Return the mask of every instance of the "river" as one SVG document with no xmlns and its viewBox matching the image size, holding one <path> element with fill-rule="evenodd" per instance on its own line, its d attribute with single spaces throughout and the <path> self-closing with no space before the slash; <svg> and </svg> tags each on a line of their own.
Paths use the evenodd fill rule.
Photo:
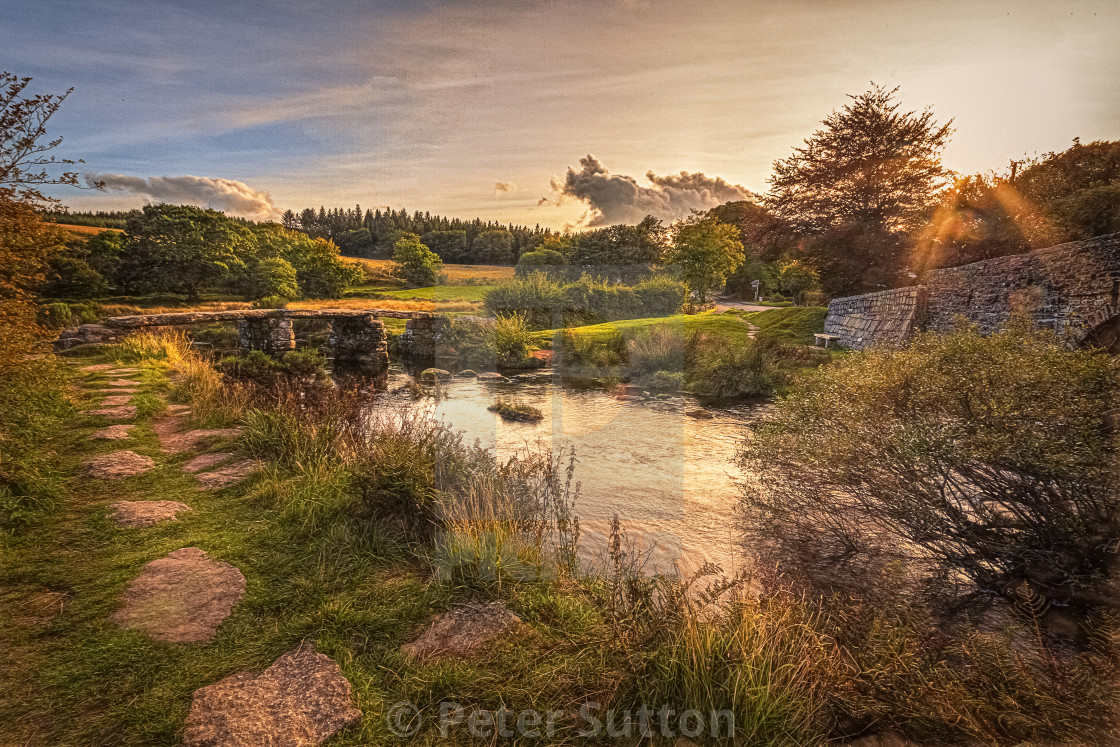
<svg viewBox="0 0 1120 747">
<path fill-rule="evenodd" d="M 735 527 L 735 510 L 739 497 L 734 459 L 746 423 L 759 415 L 760 404 L 703 405 L 686 394 L 622 397 L 602 386 L 588 386 L 586 380 L 565 380 L 547 368 L 503 383 L 458 377 L 442 385 L 442 398 L 430 402 L 437 416 L 464 433 L 465 442 L 478 441 L 502 458 L 534 445 L 566 454 L 574 446 L 578 462 L 574 478 L 582 484 L 576 508 L 582 531 L 581 553 L 585 563 L 595 564 L 603 559 L 611 517 L 617 514 L 627 538 L 648 553 L 645 571 L 689 574 L 705 562 L 718 563 L 728 575 L 742 567 Z M 486 410 L 498 397 L 534 406 L 545 415 L 539 423 L 509 422 Z M 391 391 L 405 383 L 409 375 L 394 364 L 389 373 L 388 385 Z M 701 407 L 713 417 L 699 420 L 684 413 Z"/>
</svg>

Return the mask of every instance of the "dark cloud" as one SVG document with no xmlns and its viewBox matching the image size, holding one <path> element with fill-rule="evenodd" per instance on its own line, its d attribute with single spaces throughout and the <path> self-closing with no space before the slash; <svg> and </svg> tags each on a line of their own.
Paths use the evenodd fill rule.
<svg viewBox="0 0 1120 747">
<path fill-rule="evenodd" d="M 279 213 L 269 193 L 254 188 L 242 182 L 216 177 L 183 176 L 142 178 L 118 174 L 85 174 L 87 184 L 101 182 L 106 190 L 138 194 L 159 202 L 200 205 L 248 218 L 259 219 L 272 219 L 278 217 Z"/>
<path fill-rule="evenodd" d="M 660 176 L 647 171 L 646 178 L 652 186 L 644 186 L 631 176 L 610 173 L 597 158 L 590 154 L 580 160 L 580 169 L 569 167 L 564 180 L 554 179 L 551 186 L 558 195 L 557 205 L 566 198 L 574 198 L 587 204 L 589 208 L 588 226 L 601 226 L 621 223 L 635 224 L 649 214 L 670 221 L 687 217 L 692 210 L 705 210 L 730 201 L 749 199 L 754 196 L 743 187 L 700 173 L 681 172 L 677 175 Z M 539 204 L 547 204 L 550 200 L 543 198 Z"/>
</svg>

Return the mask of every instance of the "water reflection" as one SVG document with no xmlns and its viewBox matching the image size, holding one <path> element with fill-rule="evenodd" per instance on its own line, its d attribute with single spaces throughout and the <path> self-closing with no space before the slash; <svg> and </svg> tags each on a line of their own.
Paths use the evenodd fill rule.
<svg viewBox="0 0 1120 747">
<path fill-rule="evenodd" d="M 602 559 L 610 520 L 617 513 L 628 536 L 650 549 L 649 570 L 689 573 L 705 561 L 717 562 L 729 573 L 742 564 L 734 555 L 735 506 L 738 500 L 734 456 L 746 422 L 757 416 L 758 406 L 740 405 L 705 408 L 714 416 L 700 421 L 684 414 L 699 407 L 696 399 L 685 395 L 657 396 L 640 393 L 623 398 L 603 387 L 573 380 L 564 381 L 556 374 L 545 370 L 500 383 L 457 378 L 443 385 L 443 397 L 431 404 L 440 418 L 502 457 L 535 445 L 565 454 L 574 446 L 579 463 L 575 475 L 582 487 L 577 509 L 584 537 L 581 549 L 586 563 Z M 546 417 L 539 423 L 506 422 L 486 409 L 499 396 L 539 408 Z M 395 365 L 387 375 L 390 390 L 406 383 L 409 375 Z"/>
</svg>

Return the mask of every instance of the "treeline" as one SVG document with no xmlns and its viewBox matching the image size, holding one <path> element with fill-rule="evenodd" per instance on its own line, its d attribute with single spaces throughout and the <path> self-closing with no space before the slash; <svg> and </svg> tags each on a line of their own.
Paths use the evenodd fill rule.
<svg viewBox="0 0 1120 747">
<path fill-rule="evenodd" d="M 53 297 L 90 298 L 115 293 L 139 294 L 157 292 L 183 293 L 193 302 L 205 290 L 219 290 L 252 299 L 278 303 L 302 297 L 336 297 L 363 278 L 363 272 L 353 263 L 340 259 L 338 247 L 328 240 L 311 237 L 273 223 L 253 223 L 231 218 L 217 211 L 188 206 L 159 204 L 128 212 L 123 232 L 104 231 L 84 240 L 73 240 L 50 257 L 42 294 Z"/>
<path fill-rule="evenodd" d="M 515 265 L 519 256 L 537 246 L 553 233 L 550 229 L 498 223 L 479 219 L 467 220 L 443 217 L 426 212 L 388 209 L 364 210 L 357 204 L 353 209 L 307 208 L 297 213 L 288 209 L 280 220 L 286 228 L 301 231 L 313 237 L 328 239 L 337 244 L 344 255 L 356 257 L 389 257 L 396 242 L 404 234 L 415 234 L 446 263 Z"/>
</svg>

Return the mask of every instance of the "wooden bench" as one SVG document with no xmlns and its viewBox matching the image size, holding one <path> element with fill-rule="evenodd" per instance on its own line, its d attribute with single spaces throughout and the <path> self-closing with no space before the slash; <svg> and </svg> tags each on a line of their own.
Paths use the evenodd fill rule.
<svg viewBox="0 0 1120 747">
<path fill-rule="evenodd" d="M 840 339 L 838 335 L 823 333 L 815 333 L 814 345 L 819 347 L 823 345 L 824 348 L 829 348 L 832 343 Z"/>
</svg>

